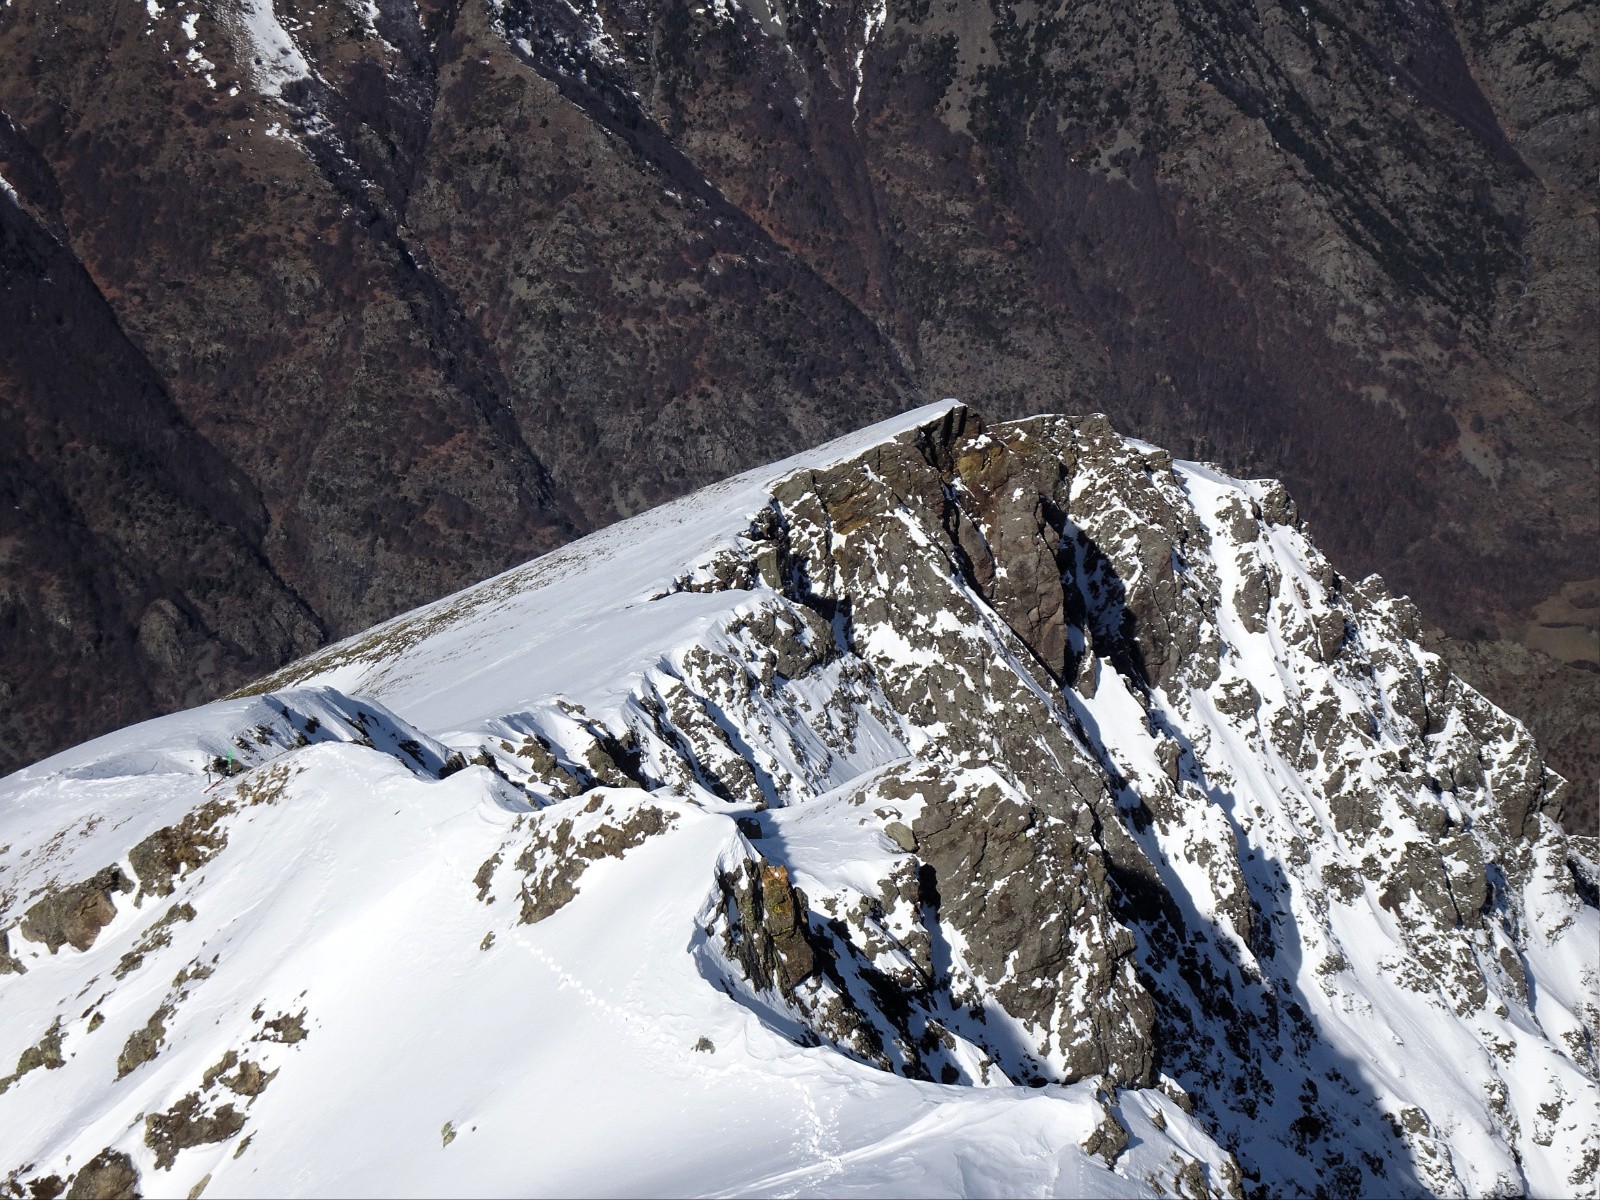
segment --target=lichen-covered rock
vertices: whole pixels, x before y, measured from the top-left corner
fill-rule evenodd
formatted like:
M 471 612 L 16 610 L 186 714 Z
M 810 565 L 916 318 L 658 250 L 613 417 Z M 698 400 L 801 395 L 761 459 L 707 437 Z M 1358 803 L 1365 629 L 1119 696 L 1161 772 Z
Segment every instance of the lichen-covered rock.
M 144 1026 L 134 1031 L 129 1037 L 118 1057 L 117 1064 L 117 1078 L 123 1078 L 141 1065 L 155 1058 L 164 1042 L 166 1035 L 166 1022 L 173 1014 L 173 1005 L 165 1001 L 151 1016 Z
M 62 1032 L 60 1019 L 58 1017 L 37 1041 L 22 1052 L 12 1073 L 0 1078 L 0 1093 L 3 1093 L 26 1074 L 41 1068 L 50 1070 L 59 1069 L 66 1062 L 62 1056 Z
M 191 1092 L 164 1112 L 149 1115 L 145 1119 L 144 1142 L 155 1153 L 155 1164 L 158 1169 L 170 1169 L 181 1151 L 196 1146 L 225 1141 L 243 1129 L 246 1117 L 229 1102 L 213 1110 L 206 1110 L 199 1094 Z
M 784 866 L 746 859 L 738 871 L 718 877 L 723 899 L 723 931 L 729 954 L 741 964 L 747 977 L 758 990 L 774 989 L 791 1000 L 800 984 L 813 974 L 817 962 L 808 925 L 808 906 L 805 895 L 794 887 Z
M 528 925 L 548 918 L 576 897 L 582 876 L 593 862 L 603 858 L 620 858 L 628 850 L 674 825 L 677 815 L 645 800 L 632 803 L 624 799 L 627 793 L 595 793 L 579 807 L 573 801 L 567 810 L 555 809 L 536 815 L 513 865 L 520 878 L 521 922 Z M 485 884 L 495 878 L 492 870 L 479 886 L 486 893 Z
M 206 1071 L 202 1079 L 201 1092 L 208 1092 L 218 1083 L 236 1095 L 251 1099 L 261 1094 L 277 1074 L 278 1070 L 266 1071 L 257 1063 L 247 1058 L 242 1059 L 236 1051 L 230 1050 L 215 1064 Z
M 257 1035 L 256 1040 L 292 1045 L 305 1040 L 308 1035 L 306 1024 L 306 1009 L 295 1013 L 283 1013 L 264 1022 L 261 1032 Z
M 66 1193 L 66 1200 L 139 1200 L 139 1174 L 129 1155 L 123 1152 L 105 1149 L 88 1162 L 78 1171 Z
M 221 800 L 211 800 L 187 815 L 179 824 L 161 829 L 135 845 L 128 857 L 140 886 L 140 897 L 147 895 L 162 897 L 173 894 L 175 878 L 202 865 L 223 849 L 227 842 L 226 831 L 218 827 L 221 821 L 231 810 L 231 804 Z
M 118 866 L 109 866 L 82 882 L 51 892 L 28 909 L 19 927 L 22 936 L 44 944 L 53 955 L 64 945 L 71 945 L 75 950 L 85 951 L 93 944 L 101 929 L 110 924 L 116 914 L 114 894 L 131 892 L 134 886 Z
M 147 955 L 170 945 L 173 927 L 176 923 L 194 921 L 197 912 L 190 903 L 174 904 L 147 929 L 133 949 L 124 954 L 112 973 L 115 979 L 124 978 L 142 965 Z

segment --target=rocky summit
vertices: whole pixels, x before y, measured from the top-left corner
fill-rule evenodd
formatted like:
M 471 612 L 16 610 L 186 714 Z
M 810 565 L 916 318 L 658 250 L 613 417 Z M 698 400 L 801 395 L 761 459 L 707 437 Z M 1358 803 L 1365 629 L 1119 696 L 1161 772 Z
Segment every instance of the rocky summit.
M 1593 1196 L 1600 1192 L 1600 847 L 1554 821 L 1565 790 L 1526 731 L 1423 648 L 1416 609 L 1376 577 L 1347 578 L 1310 543 L 1289 492 L 1118 435 L 1104 417 L 1048 416 L 992 424 L 946 402 L 691 494 L 303 659 L 230 698 L 105 736 L 0 781 L 0 1166 L 8 1195 L 572 1194 L 1242 1196 Z

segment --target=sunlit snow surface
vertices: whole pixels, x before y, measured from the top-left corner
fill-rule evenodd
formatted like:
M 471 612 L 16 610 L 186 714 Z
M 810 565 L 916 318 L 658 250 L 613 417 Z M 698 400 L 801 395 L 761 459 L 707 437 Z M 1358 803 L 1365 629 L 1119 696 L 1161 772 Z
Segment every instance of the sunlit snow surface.
M 628 811 L 645 793 L 602 786 L 569 799 L 506 779 L 517 741 L 537 732 L 574 771 L 598 727 L 624 728 L 645 703 L 669 704 L 698 647 L 728 644 L 734 625 L 763 611 L 762 589 L 684 590 L 766 505 L 775 480 L 844 460 L 948 411 L 934 405 L 647 513 L 315 655 L 269 681 L 273 690 L 145 723 L 78 747 L 0 781 L 0 924 L 21 974 L 0 974 L 0 1070 L 56 1030 L 62 1062 L 21 1073 L 0 1095 L 0 1172 L 65 1178 L 106 1148 L 130 1155 L 146 1195 L 356 1195 L 1147 1195 L 1175 1193 L 1174 1167 L 1193 1160 L 1216 1185 L 1227 1157 L 1196 1122 L 1159 1090 L 1123 1091 L 1117 1108 L 1130 1141 L 1113 1166 L 1082 1148 L 1106 1113 L 1095 1081 L 1047 1087 L 941 1085 L 905 1079 L 797 1037 L 777 999 L 734 994 L 713 925 L 719 878 L 766 846 L 810 895 L 871 895 L 898 853 L 852 802 L 934 736 L 894 717 L 871 682 L 826 665 L 786 689 L 786 712 L 759 712 L 771 740 L 748 750 L 767 809 L 757 830 L 734 819 L 757 805 L 714 797 L 688 779 L 650 794 L 667 830 L 586 869 L 575 899 L 538 923 L 519 922 L 516 880 L 493 868 L 530 819 Z M 1414 1104 L 1422 1093 L 1467 1128 L 1434 1131 L 1460 1157 L 1479 1115 L 1457 1104 L 1462 1063 L 1483 1055 L 1481 1038 L 1404 999 L 1383 979 L 1369 914 L 1350 920 L 1344 947 L 1367 1009 L 1319 1014 L 1370 1084 Z M 1596 981 L 1571 948 L 1600 934 L 1595 912 L 1550 891 L 1547 907 L 1566 915 L 1528 932 L 1527 969 L 1541 987 L 1528 1014 L 1478 1018 L 1517 1050 L 1512 1109 L 1525 1113 L 1559 1075 L 1573 1121 L 1594 1110 L 1594 1083 L 1545 1039 L 1578 1028 Z M 116 864 L 132 879 L 129 848 L 216 798 L 230 802 L 225 845 L 176 878 L 171 896 L 115 895 L 116 916 L 87 949 L 49 951 L 17 925 L 37 896 Z M 1294 773 L 1236 735 L 1204 693 L 1169 700 L 1205 729 L 1259 810 L 1255 837 L 1276 838 L 1293 819 Z M 1160 772 L 1141 707 L 1110 669 L 1074 714 L 1132 783 Z M 176 1150 L 161 1166 L 145 1118 L 178 1110 L 192 1093 L 206 1113 L 231 1104 L 239 1128 Z M 1285 669 L 1268 636 L 1225 627 L 1234 669 L 1267 693 Z M 1203 515 L 1240 484 L 1186 464 L 1179 475 Z M 1539 1194 L 1558 1195 L 1571 1157 L 1558 1150 L 1521 1166 Z M 216 1068 L 230 1054 L 271 1076 L 254 1097 L 227 1091 Z M 1192 896 L 1212 894 L 1177 847 L 1150 844 Z M 439 776 L 450 755 L 503 745 L 508 757 Z M 158 1052 L 123 1069 L 118 1059 L 154 1019 Z M 1185 837 L 1231 837 L 1223 810 L 1213 803 Z M 1501 1152 L 1489 1146 L 1481 1163 L 1456 1162 L 1460 1177 L 1492 1184 Z M 849 738 L 833 738 L 825 705 L 848 708 Z M 249 771 L 220 781 L 210 768 L 231 754 Z M 1238 588 L 1236 567 L 1218 559 L 1219 587 Z

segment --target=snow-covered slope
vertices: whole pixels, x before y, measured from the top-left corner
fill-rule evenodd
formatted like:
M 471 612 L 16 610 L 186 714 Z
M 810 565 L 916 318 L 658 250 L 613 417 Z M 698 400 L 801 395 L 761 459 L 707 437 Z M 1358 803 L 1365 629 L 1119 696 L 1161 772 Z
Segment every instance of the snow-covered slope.
M 1414 644 L 1414 612 L 1375 580 L 1343 581 L 1307 541 L 1280 486 L 1232 479 L 1115 435 L 1102 420 L 1047 417 L 985 429 L 970 410 L 946 403 L 695 494 L 316 654 L 241 696 L 107 736 L 0 781 L 0 1064 L 0 1164 L 15 1195 L 506 1194 L 1595 1194 L 1599 1149 L 1596 851 L 1549 820 L 1559 787 L 1525 733 Z

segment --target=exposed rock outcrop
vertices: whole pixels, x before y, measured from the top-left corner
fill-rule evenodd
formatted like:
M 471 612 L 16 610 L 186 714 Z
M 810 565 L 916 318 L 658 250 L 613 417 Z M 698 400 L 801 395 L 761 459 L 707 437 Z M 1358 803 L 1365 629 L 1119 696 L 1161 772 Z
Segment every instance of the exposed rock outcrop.
M 115 894 L 133 892 L 133 884 L 117 866 L 110 866 L 88 879 L 61 889 L 38 901 L 28 909 L 19 927 L 22 936 L 44 944 L 53 955 L 65 944 L 83 952 L 93 944 L 101 929 L 116 917 Z

